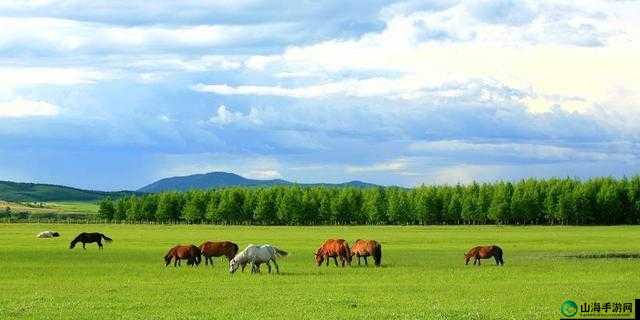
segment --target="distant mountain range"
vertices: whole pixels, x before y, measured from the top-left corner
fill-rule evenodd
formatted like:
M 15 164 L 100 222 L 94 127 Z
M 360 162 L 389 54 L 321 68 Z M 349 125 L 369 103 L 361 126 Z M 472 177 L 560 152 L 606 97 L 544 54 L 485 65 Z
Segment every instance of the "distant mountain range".
M 32 183 L 24 183 L 5 181 L 0 181 L 0 200 L 15 202 L 40 202 L 63 201 L 96 201 L 106 197 L 119 198 L 125 196 L 168 191 L 184 191 L 194 189 L 206 189 L 239 186 L 265 186 L 288 185 L 318 186 L 339 187 L 348 186 L 361 188 L 378 186 L 377 185 L 359 181 L 353 181 L 336 184 L 325 183 L 307 184 L 298 184 L 280 179 L 264 180 L 248 179 L 233 173 L 221 172 L 211 172 L 211 173 L 165 178 L 143 187 L 136 191 L 102 191 L 86 190 L 60 185 Z
M 139 192 L 129 191 L 117 191 L 113 192 L 86 190 L 65 186 L 48 184 L 26 183 L 22 183 L 6 181 L 0 181 L 0 200 L 15 202 L 39 202 L 62 201 L 95 201 L 107 197 L 118 198 L 134 194 L 140 194 Z
M 377 185 L 359 181 L 353 181 L 335 184 L 326 183 L 304 184 L 300 184 L 280 179 L 262 180 L 252 179 L 248 179 L 236 174 L 224 172 L 211 172 L 211 173 L 165 178 L 148 185 L 137 190 L 139 192 L 143 192 L 152 193 L 166 191 L 184 191 L 194 189 L 207 189 L 220 187 L 243 186 L 266 186 L 289 185 L 318 186 L 340 187 L 347 186 L 364 188 L 365 187 L 373 187 Z

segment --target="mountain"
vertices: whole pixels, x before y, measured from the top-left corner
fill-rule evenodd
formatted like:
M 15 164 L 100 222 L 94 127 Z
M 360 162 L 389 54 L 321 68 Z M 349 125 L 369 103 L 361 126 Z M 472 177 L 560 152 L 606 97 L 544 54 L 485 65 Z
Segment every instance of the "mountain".
M 152 193 L 166 191 L 184 191 L 192 189 L 207 189 L 220 187 L 243 186 L 264 186 L 287 185 L 294 185 L 295 183 L 279 179 L 266 180 L 248 179 L 236 174 L 224 172 L 212 172 L 204 174 L 197 174 L 186 176 L 164 178 L 137 190 L 139 192 L 143 192 Z M 296 184 L 307 186 L 322 186 L 337 187 L 348 186 L 364 188 L 377 186 L 376 185 L 360 181 L 352 181 L 338 184 L 321 183 L 313 184 Z
M 109 196 L 113 198 L 118 198 L 129 195 L 139 193 L 131 191 L 121 191 L 111 192 L 87 190 L 64 186 L 48 184 L 24 183 L 5 181 L 0 181 L 0 200 L 15 202 L 38 202 L 61 201 L 95 201 Z

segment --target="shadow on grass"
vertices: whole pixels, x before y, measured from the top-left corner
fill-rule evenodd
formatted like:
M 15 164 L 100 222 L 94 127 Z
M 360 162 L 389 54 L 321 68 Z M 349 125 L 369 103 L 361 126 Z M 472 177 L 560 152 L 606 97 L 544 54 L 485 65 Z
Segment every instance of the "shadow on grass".
M 580 254 L 572 255 L 564 256 L 568 258 L 583 259 L 640 259 L 640 253 L 587 253 L 585 254 Z

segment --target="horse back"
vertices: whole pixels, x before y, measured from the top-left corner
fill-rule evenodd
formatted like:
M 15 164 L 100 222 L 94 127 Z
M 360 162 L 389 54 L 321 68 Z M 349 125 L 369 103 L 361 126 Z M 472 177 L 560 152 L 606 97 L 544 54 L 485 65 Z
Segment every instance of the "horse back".
M 345 256 L 349 255 L 350 251 L 349 247 L 345 239 L 327 239 L 322 245 L 319 250 L 319 252 L 325 255 L 330 256 Z
M 374 240 L 360 240 L 360 239 L 356 241 L 351 249 L 355 254 L 364 255 L 373 255 L 376 250 L 379 246 L 378 242 Z
M 203 254 L 207 256 L 216 256 L 216 257 L 224 255 L 229 255 L 234 256 L 238 251 L 239 247 L 235 243 L 228 241 L 215 242 L 207 241 L 200 245 L 200 249 Z

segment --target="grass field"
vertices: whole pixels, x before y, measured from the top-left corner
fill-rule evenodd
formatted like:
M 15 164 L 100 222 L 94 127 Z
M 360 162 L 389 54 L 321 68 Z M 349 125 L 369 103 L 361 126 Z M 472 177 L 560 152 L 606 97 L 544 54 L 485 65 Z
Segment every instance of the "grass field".
M 602 253 L 640 253 L 640 227 L 497 227 L 493 226 L 441 227 L 240 227 L 205 226 L 3 224 L 0 228 L 0 285 L 0 318 L 65 318 L 148 319 L 152 318 L 237 319 L 559 319 L 559 305 L 568 298 L 579 303 L 589 301 L 627 301 L 640 297 L 640 259 L 582 259 L 566 257 L 572 255 Z M 280 260 L 281 274 L 257 274 L 228 274 L 227 263 L 217 259 L 214 268 L 164 267 L 162 257 L 170 246 L 180 243 L 199 243 L 207 239 L 225 239 L 237 242 L 242 248 L 251 243 L 270 243 L 290 252 L 290 256 Z M 383 264 L 381 268 L 352 266 L 344 268 L 314 266 L 312 253 L 323 239 L 340 236 L 352 242 L 357 238 L 376 238 L 383 243 Z M 504 249 L 505 267 L 496 267 L 491 260 L 485 260 L 481 267 L 463 265 L 463 254 L 472 244 L 499 244 Z M 80 248 L 68 250 L 69 241 L 80 231 L 101 231 L 114 239 L 101 253 L 93 243 L 84 251 Z M 36 239 L 34 234 L 47 228 L 61 232 L 63 237 L 55 239 Z
M 57 213 L 98 213 L 98 205 L 94 202 L 72 201 L 25 203 L 9 202 L 0 200 L 0 210 L 4 210 L 7 206 L 14 212 L 46 213 L 52 212 Z

